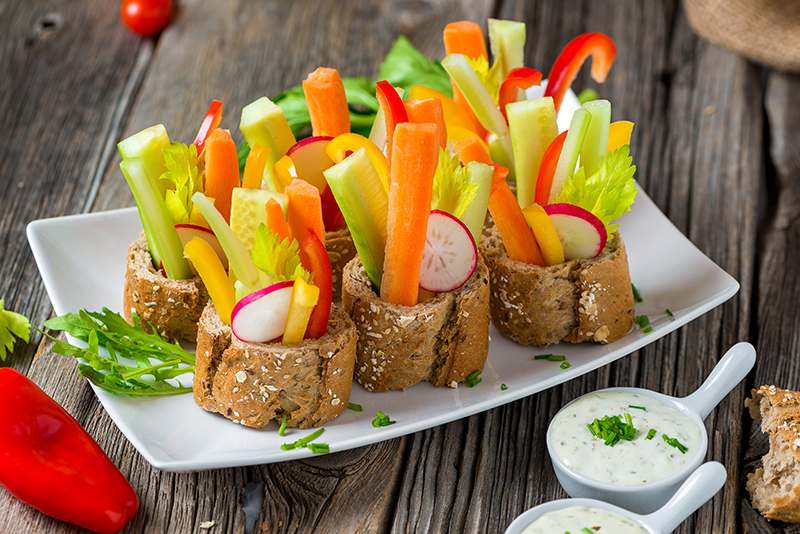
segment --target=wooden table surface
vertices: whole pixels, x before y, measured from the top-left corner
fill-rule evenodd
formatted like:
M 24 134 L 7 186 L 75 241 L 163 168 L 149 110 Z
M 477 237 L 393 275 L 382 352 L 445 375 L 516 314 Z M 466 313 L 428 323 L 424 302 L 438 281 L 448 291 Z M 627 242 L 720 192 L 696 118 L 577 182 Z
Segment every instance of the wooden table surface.
M 369 447 L 288 463 L 187 474 L 162 473 L 148 466 L 108 418 L 71 360 L 53 355 L 37 333 L 31 344 L 16 351 L 10 364 L 36 381 L 83 424 L 132 483 L 143 504 L 129 532 L 199 532 L 201 521 L 215 520 L 212 532 L 501 532 L 517 514 L 538 503 L 565 496 L 553 474 L 543 443 L 547 421 L 565 402 L 597 388 L 631 384 L 681 396 L 697 387 L 725 349 L 740 340 L 751 340 L 760 352 L 756 370 L 706 420 L 710 438 L 708 458 L 724 462 L 730 476 L 722 492 L 679 528 L 679 533 L 796 532 L 800 529 L 768 523 L 750 507 L 743 481 L 768 444 L 742 407 L 749 388 L 765 383 L 800 389 L 800 275 L 800 144 L 799 77 L 773 72 L 699 39 L 691 30 L 678 2 L 521 0 L 221 1 L 184 0 L 172 25 L 158 39 L 142 40 L 126 32 L 119 22 L 117 3 L 109 0 L 0 1 L 0 297 L 40 325 L 52 311 L 25 238 L 25 224 L 34 219 L 128 206 L 133 202 L 119 171 L 115 143 L 128 134 L 162 121 L 176 138 L 191 139 L 211 98 L 225 100 L 228 126 L 235 127 L 240 107 L 259 96 L 276 94 L 320 65 L 337 66 L 344 74 L 372 76 L 393 39 L 404 33 L 427 55 L 442 56 L 441 29 L 447 21 L 468 18 L 483 23 L 491 16 L 528 22 L 527 64 L 548 67 L 564 43 L 581 31 L 604 31 L 615 38 L 620 52 L 609 80 L 599 91 L 614 102 L 616 116 L 637 122 L 632 145 L 638 165 L 637 179 L 674 224 L 711 258 L 741 282 L 741 291 L 733 300 L 635 354 L 567 384 L 463 420 Z M 0 490 L 0 529 L 9 532 L 70 532 L 76 530 L 43 516 Z

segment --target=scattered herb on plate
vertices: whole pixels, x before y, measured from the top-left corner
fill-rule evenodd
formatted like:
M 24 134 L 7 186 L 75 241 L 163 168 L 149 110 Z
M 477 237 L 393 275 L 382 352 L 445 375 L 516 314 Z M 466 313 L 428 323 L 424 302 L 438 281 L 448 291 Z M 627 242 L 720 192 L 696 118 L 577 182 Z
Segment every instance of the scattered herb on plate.
M 636 429 L 633 425 L 631 414 L 625 412 L 622 417 L 617 415 L 609 416 L 605 416 L 601 419 L 595 418 L 587 427 L 591 434 L 595 437 L 604 441 L 605 445 L 614 446 L 622 440 L 633 441 L 636 436 Z
M 628 405 L 629 408 L 636 409 L 644 411 L 647 411 L 647 409 L 645 406 L 635 405 Z
M 282 437 L 285 436 L 286 432 L 287 419 L 285 414 L 283 414 L 281 418 L 281 422 L 279 427 L 278 430 L 278 435 Z
M 378 410 L 375 415 L 372 421 L 372 426 L 376 428 L 388 426 L 396 423 L 396 421 L 391 420 L 389 416 L 382 411 Z
M 506 391 L 508 388 L 507 384 L 503 383 L 501 383 L 500 386 L 500 390 L 502 391 Z
M 665 311 L 666 315 L 667 315 L 672 319 L 674 319 L 674 315 L 672 311 L 668 308 L 666 308 Z
M 651 428 L 648 432 L 645 439 L 648 440 L 652 440 L 655 436 L 657 434 L 657 430 L 655 428 Z
M 643 299 L 641 295 L 636 286 L 632 283 L 631 286 L 633 297 L 635 303 L 642 303 Z
M 301 448 L 310 448 L 313 452 L 317 452 L 308 445 L 322 435 L 325 430 L 324 428 L 320 428 L 309 434 L 294 441 L 282 444 L 280 448 L 285 451 Z M 328 448 L 327 444 L 317 443 L 316 446 L 323 445 Z
M 472 372 L 466 377 L 465 382 L 468 387 L 472 388 L 479 384 L 482 380 L 480 371 L 477 370 Z
M 349 409 L 356 412 L 361 412 L 364 410 L 363 409 L 362 405 L 356 403 L 350 402 L 348 402 L 347 407 Z
M 572 365 L 571 364 L 568 360 L 564 360 L 566 361 L 561 362 L 560 367 L 563 371 L 564 370 L 571 368 Z
M 688 447 L 681 443 L 677 438 L 671 437 L 666 434 L 662 434 L 663 440 L 669 445 L 679 450 L 683 455 L 688 451 Z
M 30 340 L 31 325 L 28 319 L 21 314 L 5 309 L 4 299 L 0 299 L 0 361 L 6 361 L 7 355 L 13 351 L 17 340 L 21 340 L 26 343 Z
M 534 356 L 533 360 L 544 360 L 552 362 L 562 362 L 566 360 L 566 356 L 557 354 L 542 354 Z
M 648 316 L 646 315 L 639 315 L 635 317 L 635 322 L 643 333 L 649 333 L 653 331 L 653 329 Z

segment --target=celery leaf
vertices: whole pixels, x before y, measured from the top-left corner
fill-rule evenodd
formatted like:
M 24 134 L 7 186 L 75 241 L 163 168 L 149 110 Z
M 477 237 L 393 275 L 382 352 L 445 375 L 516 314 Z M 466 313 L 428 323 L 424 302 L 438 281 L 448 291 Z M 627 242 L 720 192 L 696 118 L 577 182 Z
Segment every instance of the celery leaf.
M 474 199 L 478 190 L 478 185 L 470 181 L 466 167 L 462 166 L 457 156 L 450 154 L 447 150 L 440 149 L 437 167 L 434 177 L 433 187 L 432 208 L 448 212 L 456 217 L 461 218 L 464 212 Z
M 5 309 L 4 299 L 0 299 L 0 361 L 5 361 L 8 353 L 12 353 L 17 340 L 21 340 L 27 343 L 30 339 L 30 334 L 31 328 L 29 320 L 24 316 L 18 313 Z
M 191 197 L 196 191 L 202 190 L 198 165 L 198 157 L 195 145 L 174 142 L 168 147 L 164 148 L 163 153 L 166 169 L 160 178 L 170 183 L 171 187 L 165 193 L 165 202 L 175 224 L 188 223 L 192 206 Z
M 299 246 L 297 241 L 290 238 L 281 239 L 278 235 L 270 230 L 262 222 L 257 229 L 255 241 L 251 254 L 254 264 L 269 277 L 269 283 L 274 283 L 286 280 L 293 280 L 297 278 L 301 278 L 312 284 L 311 274 L 303 268 L 299 254 Z

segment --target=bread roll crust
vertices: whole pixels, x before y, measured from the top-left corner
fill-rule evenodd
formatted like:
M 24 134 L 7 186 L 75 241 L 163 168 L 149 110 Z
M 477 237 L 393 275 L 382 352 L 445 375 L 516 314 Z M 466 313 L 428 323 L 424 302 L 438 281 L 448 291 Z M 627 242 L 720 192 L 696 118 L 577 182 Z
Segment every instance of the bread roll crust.
M 422 381 L 430 381 L 433 385 L 455 387 L 471 373 L 482 369 L 488 354 L 489 296 L 489 273 L 483 261 L 479 261 L 475 273 L 462 287 L 454 291 L 437 295 L 430 300 L 411 306 L 402 306 L 384 302 L 374 291 L 360 261 L 356 256 L 344 269 L 342 305 L 355 322 L 358 333 L 358 342 L 355 378 L 367 391 L 403 390 Z
M 206 289 L 198 276 L 184 280 L 172 280 L 167 278 L 158 270 L 154 268 L 145 238 L 143 234 L 128 247 L 123 295 L 123 314 L 127 321 L 132 323 L 132 310 L 141 318 L 143 327 L 149 332 L 151 324 L 158 333 L 170 340 L 194 342 L 197 334 L 197 322 L 209 298 Z
M 356 255 L 356 249 L 349 231 L 346 227 L 339 230 L 326 232 L 325 237 L 326 241 L 325 244 L 330 260 L 332 270 L 333 296 L 334 302 L 340 302 L 341 298 L 342 277 L 342 273 L 346 264 Z

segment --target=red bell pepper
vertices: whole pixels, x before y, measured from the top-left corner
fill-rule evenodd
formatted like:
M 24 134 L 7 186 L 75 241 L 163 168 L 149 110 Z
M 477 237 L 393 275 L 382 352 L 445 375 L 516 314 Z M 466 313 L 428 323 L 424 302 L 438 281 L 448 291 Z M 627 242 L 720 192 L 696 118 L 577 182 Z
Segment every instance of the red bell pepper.
M 397 124 L 409 121 L 408 113 L 402 100 L 394 87 L 387 80 L 381 80 L 376 83 L 376 96 L 380 106 L 382 108 L 386 124 L 386 146 L 387 162 L 391 162 L 391 150 L 393 141 L 394 131 Z
M 535 203 L 545 207 L 549 202 L 549 197 L 555 172 L 558 162 L 568 131 L 564 131 L 555 138 L 547 148 L 543 154 L 536 182 L 535 195 Z
M 206 140 L 211 132 L 218 126 L 221 121 L 223 108 L 223 104 L 222 101 L 214 99 L 211 103 L 206 115 L 203 120 L 194 142 L 199 156 L 203 151 Z
M 517 101 L 518 90 L 524 90 L 532 86 L 540 84 L 542 79 L 542 73 L 535 69 L 528 67 L 518 67 L 510 71 L 499 89 L 498 105 L 503 116 L 507 122 L 506 109 L 506 104 Z
M 10 368 L 1 368 L 0 373 L 0 483 L 14 496 L 50 516 L 98 533 L 114 533 L 120 531 L 138 511 L 138 498 L 132 487 L 99 446 L 71 415 L 25 376 Z
M 345 220 L 335 199 L 330 188 L 326 186 L 321 195 L 321 207 L 324 227 L 326 232 L 339 230 L 345 227 Z
M 557 112 L 565 94 L 584 62 L 590 55 L 592 56 L 591 75 L 596 82 L 603 83 L 613 64 L 616 54 L 616 47 L 614 41 L 607 35 L 597 32 L 579 34 L 566 45 L 553 64 L 549 73 L 545 96 L 552 96 Z
M 309 231 L 300 246 L 300 256 L 303 266 L 313 274 L 313 284 L 318 287 L 320 291 L 317 303 L 310 316 L 305 335 L 306 338 L 318 338 L 326 334 L 333 295 L 332 280 L 332 269 L 327 251 L 324 245 L 314 233 Z

